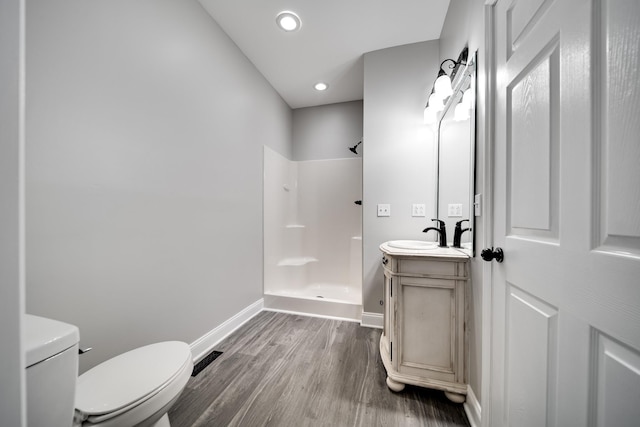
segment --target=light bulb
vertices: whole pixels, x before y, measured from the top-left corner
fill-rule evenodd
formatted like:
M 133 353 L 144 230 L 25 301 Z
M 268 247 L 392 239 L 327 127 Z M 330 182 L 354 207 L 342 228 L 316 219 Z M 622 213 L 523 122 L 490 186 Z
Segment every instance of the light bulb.
M 463 121 L 468 120 L 470 116 L 469 111 L 469 106 L 463 101 L 456 105 L 454 112 L 454 120 L 457 121 Z
M 435 92 L 441 99 L 445 99 L 453 93 L 451 85 L 451 81 L 448 75 L 445 74 L 438 77 L 435 82 L 434 87 Z
M 439 94 L 434 93 L 432 94 L 431 94 L 428 101 L 428 106 L 435 112 L 433 113 L 438 112 L 444 110 L 444 106 L 442 98 L 437 95 Z
M 424 123 L 428 125 L 433 124 L 436 122 L 437 118 L 437 113 L 432 108 L 428 107 L 427 106 L 424 110 Z
M 462 102 L 466 104 L 469 108 L 472 106 L 473 102 L 473 93 L 472 93 L 470 88 L 466 90 L 463 95 Z

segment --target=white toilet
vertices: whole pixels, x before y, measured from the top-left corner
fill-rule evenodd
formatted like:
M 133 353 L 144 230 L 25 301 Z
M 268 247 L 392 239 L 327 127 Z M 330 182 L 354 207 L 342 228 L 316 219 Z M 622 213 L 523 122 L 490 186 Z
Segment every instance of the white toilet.
M 112 426 L 124 427 L 139 426 L 165 427 L 170 426 L 167 413 L 184 388 L 193 369 L 192 355 L 186 343 L 174 341 L 158 343 L 138 348 L 115 357 L 97 366 L 77 378 L 79 333 L 77 327 L 62 322 L 31 315 L 25 315 L 27 403 L 27 419 L 29 427 Z

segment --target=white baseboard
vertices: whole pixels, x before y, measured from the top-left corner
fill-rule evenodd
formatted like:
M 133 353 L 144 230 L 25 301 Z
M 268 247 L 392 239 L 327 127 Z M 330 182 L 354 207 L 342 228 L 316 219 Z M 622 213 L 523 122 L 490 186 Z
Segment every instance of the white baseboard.
M 213 350 L 216 345 L 225 338 L 240 327 L 249 320 L 262 311 L 264 306 L 264 300 L 260 299 L 244 309 L 195 341 L 190 344 L 194 364 L 198 362 Z
M 481 407 L 470 385 L 467 385 L 467 397 L 465 402 L 463 406 L 466 414 L 469 420 L 471 427 L 480 427 L 481 423 Z
M 383 318 L 383 314 L 367 312 L 363 312 L 362 315 L 361 326 L 366 327 L 381 329 L 383 329 L 383 325 L 384 321 Z

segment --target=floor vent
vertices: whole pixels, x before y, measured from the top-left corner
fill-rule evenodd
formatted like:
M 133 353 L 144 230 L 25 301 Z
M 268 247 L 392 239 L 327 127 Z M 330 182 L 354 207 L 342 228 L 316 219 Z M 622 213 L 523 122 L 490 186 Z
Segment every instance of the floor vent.
M 223 353 L 219 351 L 212 351 L 199 362 L 195 364 L 192 372 L 191 376 L 194 377 L 197 375 L 211 363 Z

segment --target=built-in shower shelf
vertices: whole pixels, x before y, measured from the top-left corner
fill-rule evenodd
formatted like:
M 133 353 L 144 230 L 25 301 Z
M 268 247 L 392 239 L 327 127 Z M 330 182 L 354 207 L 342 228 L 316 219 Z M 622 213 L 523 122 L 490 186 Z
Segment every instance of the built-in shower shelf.
M 295 229 L 306 228 L 306 226 L 305 225 L 297 224 L 289 224 L 285 226 L 285 228 L 290 229 Z
M 317 258 L 311 257 L 295 257 L 291 258 L 285 258 L 278 262 L 277 266 L 302 266 L 312 262 L 317 262 L 318 260 Z

